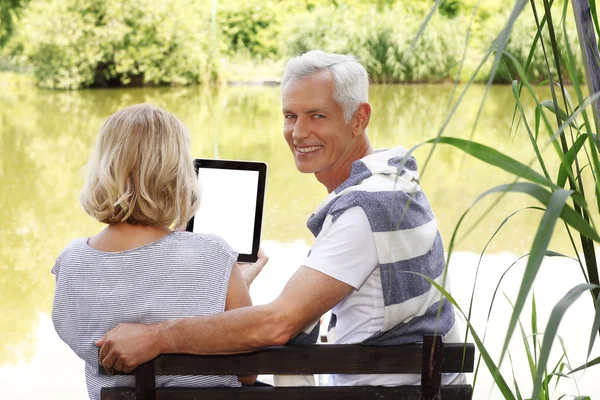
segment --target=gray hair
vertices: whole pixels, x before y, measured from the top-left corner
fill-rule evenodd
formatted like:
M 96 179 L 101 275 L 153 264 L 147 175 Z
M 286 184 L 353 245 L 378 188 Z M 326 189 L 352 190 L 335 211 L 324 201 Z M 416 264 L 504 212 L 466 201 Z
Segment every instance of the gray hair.
M 360 104 L 368 102 L 368 75 L 365 69 L 356 59 L 353 55 L 345 55 L 328 53 L 318 50 L 313 50 L 291 59 L 287 64 L 281 83 L 282 88 L 291 80 L 299 80 L 313 75 L 323 70 L 330 70 L 333 77 L 334 99 L 342 108 L 345 122 L 349 123 Z

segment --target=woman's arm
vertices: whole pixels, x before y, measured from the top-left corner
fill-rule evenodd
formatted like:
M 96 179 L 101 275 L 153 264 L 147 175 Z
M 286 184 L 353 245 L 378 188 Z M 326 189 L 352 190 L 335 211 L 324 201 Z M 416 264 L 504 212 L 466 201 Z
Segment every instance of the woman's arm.
M 237 264 L 234 264 L 232 270 L 229 283 L 226 301 L 225 310 L 226 311 L 244 307 L 252 306 L 252 302 L 246 282 Z M 248 385 L 254 384 L 257 378 L 257 375 L 250 375 L 248 376 L 237 376 L 241 383 Z

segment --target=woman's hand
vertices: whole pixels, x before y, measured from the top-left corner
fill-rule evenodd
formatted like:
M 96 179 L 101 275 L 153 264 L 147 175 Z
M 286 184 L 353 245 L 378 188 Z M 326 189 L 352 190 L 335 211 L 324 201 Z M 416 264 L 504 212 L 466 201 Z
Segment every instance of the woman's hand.
M 236 264 L 240 270 L 248 288 L 249 288 L 254 280 L 258 275 L 269 260 L 268 256 L 264 252 L 262 248 L 258 251 L 258 258 L 256 262 L 252 263 L 238 263 Z

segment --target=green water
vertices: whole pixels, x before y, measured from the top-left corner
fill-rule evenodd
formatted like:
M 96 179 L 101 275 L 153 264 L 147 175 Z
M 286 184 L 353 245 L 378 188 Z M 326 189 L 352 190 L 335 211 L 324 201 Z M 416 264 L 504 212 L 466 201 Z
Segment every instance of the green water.
M 114 111 L 134 103 L 147 102 L 163 107 L 177 115 L 191 130 L 193 156 L 266 161 L 269 165 L 263 239 L 285 243 L 299 240 L 309 243 L 311 238 L 304 221 L 327 193 L 311 175 L 302 175 L 295 170 L 293 160 L 281 133 L 283 120 L 280 110 L 279 87 L 163 88 L 66 92 L 44 91 L 25 85 L 13 85 L 0 82 L 0 303 L 3 309 L 0 319 L 0 365 L 13 363 L 18 358 L 27 358 L 28 341 L 33 340 L 32 331 L 40 313 L 50 313 L 55 280 L 49 271 L 61 249 L 74 238 L 89 236 L 101 229 L 101 225 L 87 216 L 78 205 L 77 196 L 82 184 L 81 172 L 102 122 Z M 372 116 L 369 134 L 374 149 L 402 145 L 408 148 L 435 136 L 445 119 L 451 86 L 410 85 L 406 86 L 376 86 L 371 89 Z M 438 146 L 422 176 L 422 185 L 436 214 L 446 246 L 461 215 L 482 192 L 491 187 L 513 181 L 507 174 L 465 156 L 457 150 L 446 146 Z M 491 89 L 473 138 L 527 163 L 533 155 L 523 130 L 510 137 L 510 129 L 514 102 L 510 86 L 496 86 Z M 512 212 L 537 202 L 524 196 L 510 195 L 465 237 L 466 229 L 460 230 L 457 250 L 478 254 L 502 220 Z M 509 252 L 519 256 L 527 252 L 541 215 L 540 211 L 525 211 L 516 216 L 490 246 L 489 252 Z M 444 134 L 451 136 L 469 137 L 485 87 L 475 87 L 470 90 Z M 563 226 L 559 226 L 551 246 L 553 250 L 572 253 Z M 466 220 L 465 228 L 471 226 L 495 198 L 491 197 L 480 204 Z M 416 151 L 417 160 L 422 168 L 432 147 L 427 144 Z M 547 167 L 555 177 L 557 162 L 553 156 Z

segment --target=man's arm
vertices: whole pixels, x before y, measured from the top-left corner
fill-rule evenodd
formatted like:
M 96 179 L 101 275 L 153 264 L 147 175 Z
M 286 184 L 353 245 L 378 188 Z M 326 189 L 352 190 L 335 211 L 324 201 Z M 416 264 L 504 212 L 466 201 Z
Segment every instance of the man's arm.
M 163 353 L 220 354 L 249 351 L 269 346 L 285 344 L 306 326 L 320 317 L 351 293 L 353 287 L 318 271 L 302 266 L 290 279 L 279 297 L 269 304 L 232 310 L 221 314 L 166 321 L 153 325 L 130 324 L 119 324 L 95 344 L 101 348 L 99 360 L 107 371 L 112 372 L 113 368 L 118 371 L 129 372 L 139 365 Z

